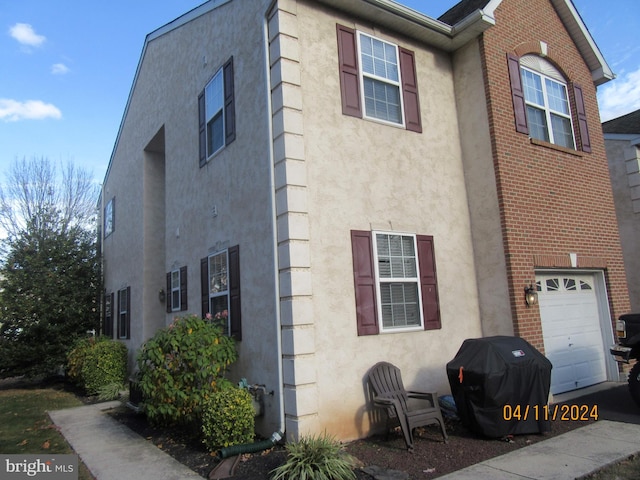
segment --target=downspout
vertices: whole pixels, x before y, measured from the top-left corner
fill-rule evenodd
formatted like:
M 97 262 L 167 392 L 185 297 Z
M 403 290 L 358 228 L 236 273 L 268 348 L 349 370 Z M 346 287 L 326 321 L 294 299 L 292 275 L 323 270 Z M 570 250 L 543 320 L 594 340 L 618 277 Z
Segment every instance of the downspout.
M 280 418 L 279 429 L 273 433 L 269 439 L 249 444 L 236 445 L 221 449 L 218 456 L 222 459 L 245 453 L 255 453 L 272 447 L 284 437 L 285 430 L 284 389 L 282 350 L 281 321 L 278 250 L 276 201 L 275 190 L 275 174 L 273 140 L 271 88 L 269 41 L 269 34 L 268 29 L 269 15 L 273 8 L 277 4 L 277 0 L 273 0 L 265 12 L 263 23 L 263 29 L 267 107 L 268 155 L 270 178 L 270 192 L 271 196 L 273 261 L 276 323 L 276 351 L 278 359 L 278 381 L 276 392 L 279 404 L 279 414 Z

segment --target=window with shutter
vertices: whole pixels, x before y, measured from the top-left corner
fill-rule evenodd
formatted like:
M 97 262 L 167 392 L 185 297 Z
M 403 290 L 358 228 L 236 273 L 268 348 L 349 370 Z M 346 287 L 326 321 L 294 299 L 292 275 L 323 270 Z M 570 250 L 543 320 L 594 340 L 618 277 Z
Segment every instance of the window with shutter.
M 418 132 L 422 132 L 414 52 L 339 24 L 337 30 L 341 93 L 343 114 L 403 126 L 407 129 Z
M 208 159 L 234 141 L 236 136 L 233 56 L 212 77 L 198 97 L 199 150 L 199 163 L 201 167 L 207 163 Z
M 211 316 L 214 321 L 221 321 L 226 333 L 238 340 L 242 340 L 240 290 L 240 277 L 239 246 L 235 246 L 224 251 L 205 257 L 201 261 L 202 317 Z
M 383 232 L 351 231 L 358 335 L 370 335 L 379 333 L 441 328 L 436 277 L 433 238 L 429 236 Z
M 553 64 L 540 56 L 529 54 L 519 58 L 513 55 L 507 55 L 515 118 L 516 131 L 529 134 L 530 137 L 567 148 L 576 149 L 577 145 L 572 116 L 571 100 L 567 83 L 562 74 Z M 588 153 L 591 149 L 581 86 L 573 84 L 573 97 L 580 136 L 580 148 Z

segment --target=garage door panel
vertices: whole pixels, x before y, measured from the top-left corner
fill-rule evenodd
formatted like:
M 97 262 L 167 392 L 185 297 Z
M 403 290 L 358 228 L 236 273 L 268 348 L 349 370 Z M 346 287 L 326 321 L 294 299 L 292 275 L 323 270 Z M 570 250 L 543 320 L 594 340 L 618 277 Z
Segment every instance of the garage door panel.
M 537 275 L 537 282 L 539 286 L 539 304 L 542 324 L 545 353 L 553 365 L 551 384 L 551 393 L 560 393 L 601 382 L 606 380 L 606 362 L 600 324 L 598 301 L 595 290 L 591 287 L 595 284 L 593 275 L 582 275 L 557 273 L 552 275 Z M 592 288 L 580 291 L 581 284 L 587 284 Z M 547 283 L 547 278 L 554 279 Z

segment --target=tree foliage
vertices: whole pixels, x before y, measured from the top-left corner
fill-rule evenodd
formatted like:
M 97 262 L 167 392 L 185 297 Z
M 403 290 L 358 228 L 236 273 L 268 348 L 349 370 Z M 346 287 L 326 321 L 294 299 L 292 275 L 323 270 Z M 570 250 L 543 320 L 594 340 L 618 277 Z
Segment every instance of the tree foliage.
M 75 220 L 69 220 L 66 207 L 58 205 L 54 199 L 66 198 L 67 194 L 58 193 L 55 185 L 28 177 L 22 177 L 22 191 L 32 190 L 34 202 L 27 201 L 28 209 L 14 213 L 24 226 L 15 228 L 4 242 L 5 254 L 0 270 L 0 377 L 50 373 L 66 363 L 66 355 L 76 339 L 98 326 L 97 298 L 99 283 L 99 266 L 94 232 L 87 229 L 85 225 Z M 8 212 L 2 210 L 0 217 L 7 219 Z M 33 185 L 38 185 L 47 191 L 41 192 Z M 48 167 L 44 162 L 42 171 L 46 173 Z M 0 203 L 7 199 L 2 197 Z

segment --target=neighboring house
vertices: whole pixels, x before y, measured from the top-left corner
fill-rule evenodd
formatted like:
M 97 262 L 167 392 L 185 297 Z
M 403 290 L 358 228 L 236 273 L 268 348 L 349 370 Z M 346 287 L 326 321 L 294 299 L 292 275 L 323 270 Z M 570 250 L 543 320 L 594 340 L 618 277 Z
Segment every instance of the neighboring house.
M 636 111 L 608 121 L 602 124 L 612 184 L 623 253 L 631 303 L 631 311 L 640 313 L 640 159 L 640 109 Z
M 265 413 L 256 423 L 263 436 L 285 427 L 289 438 L 324 430 L 344 440 L 367 436 L 377 424 L 365 381 L 368 368 L 382 359 L 400 366 L 407 386 L 449 392 L 445 368 L 466 338 L 518 334 L 547 354 L 554 364 L 553 394 L 618 377 L 617 367 L 606 351 L 613 341 L 612 320 L 630 307 L 596 98 L 596 86 L 614 77 L 570 0 L 504 0 L 464 1 L 437 20 L 387 0 L 211 0 L 147 36 L 103 187 L 105 312 L 104 331 L 126 342 L 133 358 L 142 343 L 179 314 L 229 311 L 228 331 L 238 340 L 239 359 L 230 376 L 266 386 Z M 537 287 L 539 304 L 525 304 L 525 286 Z

